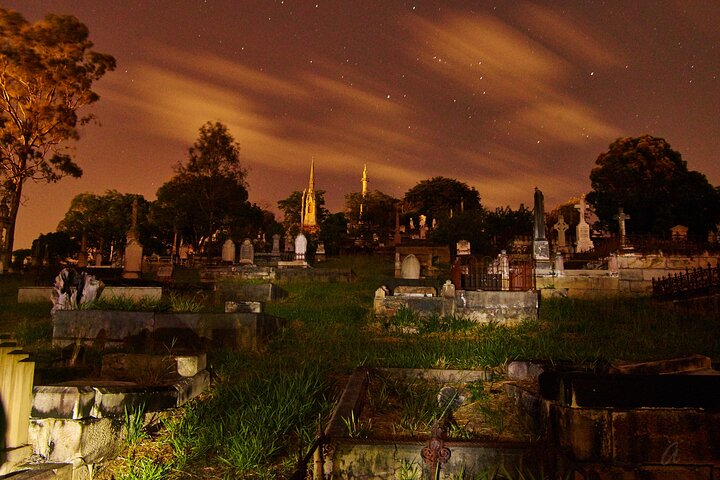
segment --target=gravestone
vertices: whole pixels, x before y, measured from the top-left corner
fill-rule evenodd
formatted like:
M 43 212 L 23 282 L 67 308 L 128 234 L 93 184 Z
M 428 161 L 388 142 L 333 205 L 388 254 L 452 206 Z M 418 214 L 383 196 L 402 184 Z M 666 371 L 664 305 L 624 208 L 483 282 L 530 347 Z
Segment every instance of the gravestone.
M 457 256 L 466 256 L 471 254 L 471 245 L 469 241 L 467 240 L 461 240 L 456 243 Z
M 410 254 L 403 259 L 401 266 L 401 278 L 406 279 L 420 279 L 420 263 L 416 256 L 412 254 Z
M 319 262 L 323 262 L 326 260 L 326 256 L 325 247 L 323 242 L 319 242 L 316 251 L 315 257 L 315 261 Z
M 544 197 L 542 192 L 536 186 L 534 196 L 534 227 L 533 250 L 533 258 L 535 262 L 536 275 L 547 275 L 551 273 L 551 269 L 549 243 L 546 237 L 544 213 Z
M 249 238 L 246 238 L 241 245 L 240 250 L 240 255 L 238 263 L 246 265 L 250 265 L 254 264 L 254 248 Z
M 125 259 L 122 277 L 126 279 L 139 279 L 141 275 L 142 265 L 142 257 L 143 247 L 137 240 L 131 239 L 127 244 L 124 257 Z
M 625 213 L 622 207 L 620 207 L 617 216 L 616 214 L 613 218 L 617 220 L 618 222 L 620 241 L 620 245 L 623 249 L 627 244 L 626 229 L 625 221 L 630 219 L 630 216 Z
M 590 227 L 586 220 L 586 210 L 585 197 L 583 194 L 581 197 L 580 203 L 573 206 L 580 211 L 580 220 L 576 228 L 576 235 L 577 241 L 576 248 L 576 252 L 585 252 L 594 249 L 594 244 L 590 238 Z
M 271 255 L 275 256 L 279 256 L 280 254 L 280 235 L 275 233 L 272 237 L 272 248 Z
M 506 291 L 510 289 L 510 266 L 509 257 L 507 254 L 506 250 L 501 250 L 501 252 L 498 256 L 498 267 L 501 274 L 502 290 Z
M 295 239 L 294 246 L 295 256 L 295 260 L 305 261 L 306 257 L 307 247 L 307 239 L 302 232 L 297 235 Z
M 136 198 L 133 203 L 132 210 L 132 220 L 131 227 L 127 235 L 127 242 L 125 250 L 125 262 L 122 277 L 126 279 L 137 279 L 141 278 L 142 264 L 142 258 L 143 248 L 138 239 L 137 225 L 138 203 Z
M 682 242 L 687 241 L 687 237 L 688 227 L 681 225 L 676 225 L 670 229 L 672 241 L 677 242 Z
M 567 252 L 567 248 L 566 237 L 565 232 L 568 230 L 569 226 L 564 220 L 564 216 L 561 214 L 559 214 L 557 223 L 552 228 L 557 232 L 558 238 L 556 248 L 557 251 L 562 252 Z
M 224 243 L 222 247 L 222 255 L 221 253 L 222 261 L 225 262 L 234 263 L 235 261 L 236 248 L 234 242 L 228 238 Z
M 554 263 L 554 272 L 556 276 L 564 276 L 564 262 L 563 253 L 559 252 L 555 254 Z
M 456 299 L 456 290 L 455 286 L 450 280 L 446 280 L 444 285 L 442 286 L 441 293 L 442 302 L 441 313 L 444 316 L 450 316 L 455 315 L 457 302 Z
M 99 266 L 98 267 L 102 265 L 102 252 L 97 252 L 94 258 L 95 266 Z
M 289 232 L 285 235 L 284 251 L 289 254 L 294 252 L 294 241 L 292 237 Z

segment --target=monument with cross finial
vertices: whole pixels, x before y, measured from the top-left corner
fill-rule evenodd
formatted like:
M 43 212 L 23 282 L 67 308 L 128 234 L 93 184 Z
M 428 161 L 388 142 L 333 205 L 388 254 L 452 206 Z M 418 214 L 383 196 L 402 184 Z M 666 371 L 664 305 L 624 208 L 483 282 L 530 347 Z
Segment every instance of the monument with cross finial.
M 586 210 L 585 195 L 581 195 L 580 203 L 573 206 L 580 211 L 580 219 L 578 224 L 576 227 L 576 238 L 577 236 L 576 252 L 585 252 L 594 249 L 594 244 L 590 237 L 590 227 L 586 220 Z
M 549 275 L 552 270 L 552 266 L 550 259 L 549 243 L 546 237 L 545 230 L 544 205 L 544 194 L 535 186 L 534 199 L 534 224 L 533 247 L 533 258 L 535 262 L 536 275 Z
M 137 225 L 138 207 L 138 201 L 136 197 L 133 201 L 131 227 L 127 234 L 127 240 L 124 258 L 125 258 L 122 278 L 129 279 L 141 279 L 143 246 L 139 243 L 139 237 Z
M 626 228 L 625 221 L 631 219 L 630 215 L 625 214 L 623 207 L 619 207 L 618 214 L 613 217 L 614 219 L 618 221 L 620 242 L 620 247 L 623 249 L 628 247 L 626 232 Z

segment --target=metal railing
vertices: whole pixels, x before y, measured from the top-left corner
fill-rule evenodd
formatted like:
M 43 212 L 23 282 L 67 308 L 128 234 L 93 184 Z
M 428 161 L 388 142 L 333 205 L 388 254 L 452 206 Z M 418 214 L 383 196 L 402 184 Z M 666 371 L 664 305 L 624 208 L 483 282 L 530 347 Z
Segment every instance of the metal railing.
M 656 279 L 652 278 L 653 297 L 660 299 L 679 299 L 710 295 L 720 292 L 720 264 L 713 266 L 709 263 L 706 268 L 700 268 L 686 269 L 684 273 L 677 273 Z

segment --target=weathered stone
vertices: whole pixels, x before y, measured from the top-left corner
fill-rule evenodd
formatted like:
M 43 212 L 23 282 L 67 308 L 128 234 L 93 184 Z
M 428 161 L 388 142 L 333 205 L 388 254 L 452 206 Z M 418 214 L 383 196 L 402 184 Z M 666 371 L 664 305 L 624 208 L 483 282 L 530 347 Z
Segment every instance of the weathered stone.
M 69 463 L 78 458 L 82 458 L 85 463 L 95 463 L 116 457 L 124 447 L 122 423 L 110 418 L 66 419 L 31 419 L 29 433 L 30 442 L 34 448 L 34 453 L 40 455 L 48 461 Z
M 411 286 L 401 285 L 394 288 L 393 295 L 397 296 L 401 296 L 405 295 L 410 296 L 426 296 L 431 297 L 436 295 L 436 291 L 434 287 L 428 286 Z
M 37 386 L 33 388 L 33 398 L 31 414 L 32 418 L 56 418 L 79 419 L 90 417 L 95 400 L 95 390 L 90 386 Z
M 606 410 L 579 409 L 555 405 L 551 406 L 551 416 L 556 420 L 555 431 L 556 435 L 555 439 L 560 447 L 572 452 L 574 458 L 580 461 L 609 461 L 612 457 L 612 429 L 610 413 Z

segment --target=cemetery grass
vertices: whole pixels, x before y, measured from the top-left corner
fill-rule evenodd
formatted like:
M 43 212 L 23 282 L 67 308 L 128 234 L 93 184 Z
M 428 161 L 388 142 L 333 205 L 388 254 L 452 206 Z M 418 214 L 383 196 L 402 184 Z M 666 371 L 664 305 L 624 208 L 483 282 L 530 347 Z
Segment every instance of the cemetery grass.
M 298 459 L 312 442 L 320 426 L 324 425 L 350 373 L 358 366 L 433 368 L 491 368 L 502 374 L 507 360 L 534 359 L 583 365 L 590 368 L 620 360 L 647 360 L 699 353 L 720 360 L 720 343 L 713 320 L 680 315 L 647 299 L 549 300 L 541 302 L 539 322 L 526 322 L 510 328 L 496 324 L 470 325 L 451 319 L 436 318 L 430 322 L 407 315 L 401 320 L 412 328 L 397 330 L 371 316 L 374 291 L 392 275 L 392 260 L 366 256 L 333 259 L 323 266 L 330 268 L 352 268 L 358 279 L 352 283 L 293 282 L 281 284 L 289 293 L 288 299 L 266 304 L 266 312 L 287 319 L 287 327 L 259 354 L 224 351 L 208 352 L 214 380 L 211 390 L 184 408 L 164 415 L 159 428 L 102 469 L 98 478 L 112 479 L 159 478 L 288 478 Z M 0 281 L 0 326 L 33 352 L 48 351 L 52 325 L 49 314 L 49 304 L 16 304 L 17 288 L 23 281 L 11 278 Z

